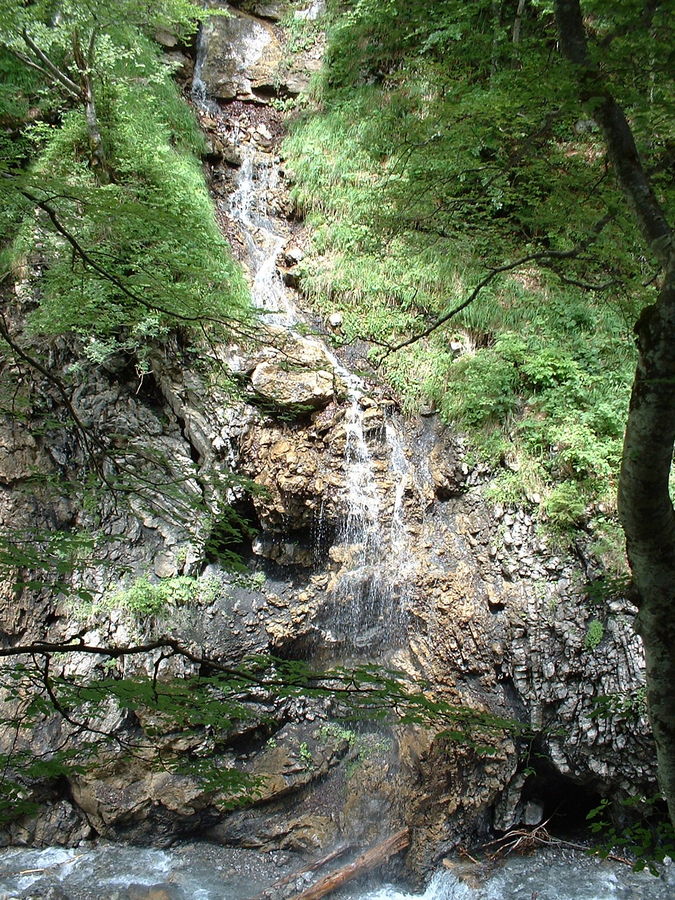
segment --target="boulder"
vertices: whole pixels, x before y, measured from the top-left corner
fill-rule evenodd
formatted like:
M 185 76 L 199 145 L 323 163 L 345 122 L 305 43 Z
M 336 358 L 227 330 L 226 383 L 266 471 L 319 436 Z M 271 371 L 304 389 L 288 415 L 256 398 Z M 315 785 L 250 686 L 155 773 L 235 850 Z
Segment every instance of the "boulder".
M 251 383 L 256 393 L 261 397 L 277 406 L 295 408 L 302 406 L 320 408 L 328 405 L 334 397 L 334 377 L 332 372 L 325 369 L 315 370 L 300 368 L 292 369 L 282 363 L 262 362 L 256 368 L 251 377 Z
M 201 74 L 208 95 L 220 100 L 242 99 L 247 100 L 257 99 L 258 94 L 268 95 L 276 93 L 278 82 L 278 72 L 284 58 L 282 46 L 270 24 L 233 8 L 229 17 L 212 17 L 204 24 L 204 35 L 207 49 Z
M 263 0 L 263 2 L 253 2 L 248 4 L 251 11 L 256 15 L 262 18 L 268 19 L 275 22 L 279 21 L 285 16 L 288 11 L 289 5 L 288 0 Z
M 271 96 L 297 95 L 308 88 L 311 77 L 320 70 L 325 38 L 319 34 L 314 36 L 311 45 L 295 51 L 283 44 L 270 20 L 277 21 L 283 14 L 283 3 L 260 3 L 247 6 L 258 16 L 221 4 L 216 5 L 228 7 L 230 15 L 213 17 L 202 26 L 206 51 L 201 74 L 208 96 L 221 100 L 239 99 L 264 101 Z M 300 18 L 315 18 L 307 15 Z
M 316 341 L 288 332 L 277 326 L 266 326 L 268 346 L 257 357 L 251 360 L 251 384 L 258 398 L 283 409 L 322 409 L 337 397 L 345 397 L 346 385 L 335 368 L 334 363 L 324 347 Z

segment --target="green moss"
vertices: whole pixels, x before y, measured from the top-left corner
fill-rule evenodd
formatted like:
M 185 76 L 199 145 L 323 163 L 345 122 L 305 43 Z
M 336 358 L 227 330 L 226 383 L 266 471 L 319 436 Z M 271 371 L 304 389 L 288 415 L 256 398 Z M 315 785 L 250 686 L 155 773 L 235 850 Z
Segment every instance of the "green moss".
M 138 578 L 127 588 L 114 594 L 105 603 L 111 608 L 120 608 L 126 610 L 135 616 L 141 617 L 161 615 L 178 606 L 189 605 L 197 600 L 199 593 L 199 583 L 196 579 L 186 576 L 182 576 L 159 579 L 155 582 L 151 582 L 148 576 L 144 575 Z

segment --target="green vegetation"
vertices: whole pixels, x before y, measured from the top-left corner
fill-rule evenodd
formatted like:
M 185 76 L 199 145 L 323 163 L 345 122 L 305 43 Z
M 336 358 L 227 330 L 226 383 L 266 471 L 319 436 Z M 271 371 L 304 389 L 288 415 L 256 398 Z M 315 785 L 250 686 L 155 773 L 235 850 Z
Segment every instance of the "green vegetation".
M 590 830 L 594 836 L 595 844 L 592 851 L 605 858 L 616 852 L 619 847 L 634 860 L 633 869 L 637 871 L 648 869 L 655 877 L 660 874 L 657 864 L 663 863 L 667 856 L 672 858 L 675 853 L 675 830 L 670 822 L 664 820 L 660 810 L 663 800 L 659 797 L 630 797 L 623 801 L 622 806 L 630 812 L 635 821 L 623 827 L 617 827 L 612 820 L 610 800 L 604 799 L 587 816 Z
M 297 118 L 285 148 L 295 179 L 295 201 L 310 225 L 313 252 L 302 262 L 302 287 L 319 312 L 343 311 L 343 339 L 366 338 L 376 344 L 372 354 L 409 409 L 431 399 L 445 420 L 459 423 L 493 464 L 514 463 L 501 471 L 496 489 L 509 501 L 537 493 L 543 498 L 541 513 L 555 531 L 564 532 L 597 516 L 598 504 L 613 509 L 624 421 L 635 358 L 630 331 L 637 312 L 654 297 L 653 272 L 638 252 L 638 234 L 606 169 L 606 155 L 596 126 L 580 119 L 578 101 L 565 75 L 565 62 L 550 51 L 556 35 L 549 2 L 530 3 L 515 39 L 512 4 L 357 1 L 330 4 L 328 62 L 314 112 Z M 612 44 L 611 66 L 631 66 L 624 102 L 641 111 L 636 126 L 642 147 L 658 161 L 664 149 L 666 92 L 657 77 L 649 110 L 639 101 L 648 73 L 620 57 L 618 42 Z M 487 280 L 477 296 L 442 328 L 392 355 L 386 349 L 414 336 L 464 302 L 482 280 Z M 597 1 L 597 40 L 602 40 L 616 24 L 617 10 Z M 642 47 L 647 36 L 632 32 L 627 44 Z M 500 273 L 493 271 L 520 258 L 526 261 Z M 657 175 L 658 188 L 666 191 L 667 180 Z
M 613 717 L 631 722 L 636 722 L 647 717 L 646 689 L 642 686 L 630 692 L 601 695 L 594 699 L 594 709 L 592 714 L 594 718 L 608 718 Z
M 13 750 L 0 754 L 0 824 L 36 810 L 47 786 L 58 779 L 89 771 L 92 764 L 104 765 L 110 753 L 118 765 L 123 754 L 143 756 L 163 770 L 181 773 L 195 779 L 211 797 L 207 798 L 219 809 L 231 808 L 254 798 L 259 780 L 247 773 L 230 742 L 244 723 L 274 725 L 273 702 L 287 698 L 330 698 L 334 716 L 391 721 L 393 709 L 397 709 L 397 721 L 445 727 L 445 738 L 473 747 L 476 754 L 489 754 L 506 735 L 524 733 L 520 723 L 425 696 L 424 686 L 410 681 L 406 674 L 369 665 L 347 670 L 339 668 L 319 673 L 303 662 L 265 657 L 246 658 L 235 666 L 204 658 L 168 638 L 150 642 L 145 649 L 158 651 L 165 670 L 150 662 L 151 676 L 133 667 L 134 677 L 124 677 L 125 664 L 136 654 L 135 648 L 94 648 L 95 671 L 82 675 L 84 644 L 77 641 L 55 653 L 48 647 L 23 656 L 19 647 L 9 652 L 17 657 L 14 665 L 0 670 L 0 686 L 8 699 L 16 702 L 20 711 L 0 720 L 15 738 Z M 316 735 L 324 740 L 347 740 L 357 751 L 356 763 L 389 751 L 391 742 L 374 733 L 358 736 L 338 722 L 321 725 Z M 53 728 L 62 730 L 59 751 L 47 759 L 33 760 L 27 747 L 35 726 L 56 712 L 60 715 L 52 719 Z M 113 708 L 136 713 L 123 741 L 100 727 Z M 300 741 L 296 753 L 306 768 L 314 764 L 310 744 Z M 174 658 L 193 675 L 168 678 Z M 265 745 L 272 750 L 278 745 L 273 736 Z M 188 746 L 200 749 L 186 753 Z
M 90 5 L 84 1 L 61 4 L 58 20 L 52 22 L 53 4 L 44 2 L 24 6 L 4 1 L 0 43 L 0 64 L 11 81 L 6 94 L 0 95 L 0 116 L 11 125 L 12 139 L 3 145 L 2 218 L 0 226 L 1 268 L 14 273 L 41 301 L 27 321 L 32 333 L 47 335 L 71 334 L 81 337 L 83 358 L 99 363 L 116 353 L 124 353 L 142 373 L 147 369 L 149 356 L 176 328 L 195 339 L 216 331 L 226 334 L 228 326 L 245 327 L 251 315 L 244 280 L 219 232 L 197 158 L 204 143 L 193 116 L 170 78 L 171 70 L 148 35 L 161 25 L 186 34 L 202 11 L 186 0 L 138 0 Z
M 604 636 L 605 629 L 603 623 L 597 619 L 593 619 L 588 623 L 584 642 L 586 649 L 591 650 L 595 649 L 601 642 Z
M 130 587 L 111 596 L 106 604 L 113 608 L 120 608 L 125 609 L 137 616 L 146 616 L 166 614 L 171 607 L 189 605 L 197 599 L 199 590 L 198 580 L 185 575 L 171 578 L 163 578 L 154 583 L 145 575 L 136 579 Z

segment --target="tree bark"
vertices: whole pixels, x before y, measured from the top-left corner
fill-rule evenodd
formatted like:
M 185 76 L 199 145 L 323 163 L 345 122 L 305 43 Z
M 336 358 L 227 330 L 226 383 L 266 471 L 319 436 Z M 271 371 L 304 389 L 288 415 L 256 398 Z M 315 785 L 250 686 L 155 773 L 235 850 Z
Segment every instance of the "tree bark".
M 99 124 L 92 78 L 92 71 L 97 31 L 93 28 L 86 53 L 83 51 L 77 31 L 72 33 L 72 49 L 79 79 L 79 84 L 53 62 L 24 29 L 22 36 L 25 44 L 39 61 L 39 65 L 18 55 L 25 62 L 50 77 L 82 105 L 85 115 L 90 148 L 90 158 L 92 167 L 101 183 L 109 183 L 115 180 L 113 171 L 107 157 Z
M 410 829 L 405 828 L 358 856 L 354 861 L 324 877 L 311 887 L 299 894 L 294 896 L 291 900 L 317 900 L 331 893 L 349 881 L 366 873 L 376 866 L 385 862 L 393 855 L 407 848 L 410 842 Z
M 528 0 L 519 0 L 512 29 L 512 41 L 514 45 L 519 45 L 521 28 L 525 5 Z
M 647 702 L 656 745 L 659 782 L 668 805 L 671 820 L 675 826 L 675 515 L 669 489 L 675 434 L 675 258 L 672 229 L 658 201 L 642 163 L 627 119 L 589 55 L 579 0 L 555 0 L 555 10 L 562 54 L 575 66 L 580 99 L 601 128 L 611 163 L 624 196 L 644 239 L 665 273 L 657 302 L 643 312 L 636 325 L 638 360 L 626 428 L 618 494 L 619 513 L 626 540 L 626 551 L 638 597 L 639 611 L 635 627 L 641 635 L 646 657 Z
M 87 54 L 83 52 L 77 31 L 73 32 L 72 41 L 73 53 L 80 77 L 81 87 L 80 97 L 84 108 L 90 147 L 90 154 L 91 164 L 97 175 L 98 179 L 101 183 L 109 183 L 115 179 L 107 157 L 99 124 L 92 78 L 92 68 L 97 30 L 93 29 Z
M 619 485 L 619 512 L 626 539 L 626 550 L 639 600 L 636 629 L 642 638 L 646 660 L 647 697 L 650 719 L 656 744 L 659 781 L 668 805 L 671 820 L 675 826 L 675 513 L 669 492 L 675 429 L 675 266 L 674 259 L 670 265 L 657 303 L 645 311 L 636 325 L 639 355 L 626 429 Z
M 579 0 L 556 0 L 555 9 L 561 50 L 564 56 L 575 65 L 580 99 L 602 130 L 608 154 L 624 197 L 648 245 L 660 264 L 667 266 L 672 246 L 672 230 L 656 197 L 641 161 L 630 126 L 623 111 L 604 82 L 602 74 L 589 57 L 585 32 Z

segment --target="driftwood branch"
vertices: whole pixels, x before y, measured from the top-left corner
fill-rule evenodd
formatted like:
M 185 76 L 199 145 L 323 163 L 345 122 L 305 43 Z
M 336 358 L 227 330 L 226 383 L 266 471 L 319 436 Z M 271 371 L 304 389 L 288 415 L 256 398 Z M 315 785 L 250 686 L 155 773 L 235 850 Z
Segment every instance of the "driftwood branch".
M 317 900 L 331 893 L 350 881 L 361 876 L 377 866 L 385 862 L 392 856 L 407 848 L 410 842 L 410 829 L 405 828 L 361 854 L 354 861 L 324 877 L 314 885 L 301 893 L 294 896 L 291 900 Z
M 277 900 L 279 889 L 291 883 L 306 874 L 317 871 L 328 863 L 342 856 L 351 849 L 351 845 L 345 844 L 333 850 L 329 853 L 312 862 L 303 868 L 283 877 L 250 900 Z

